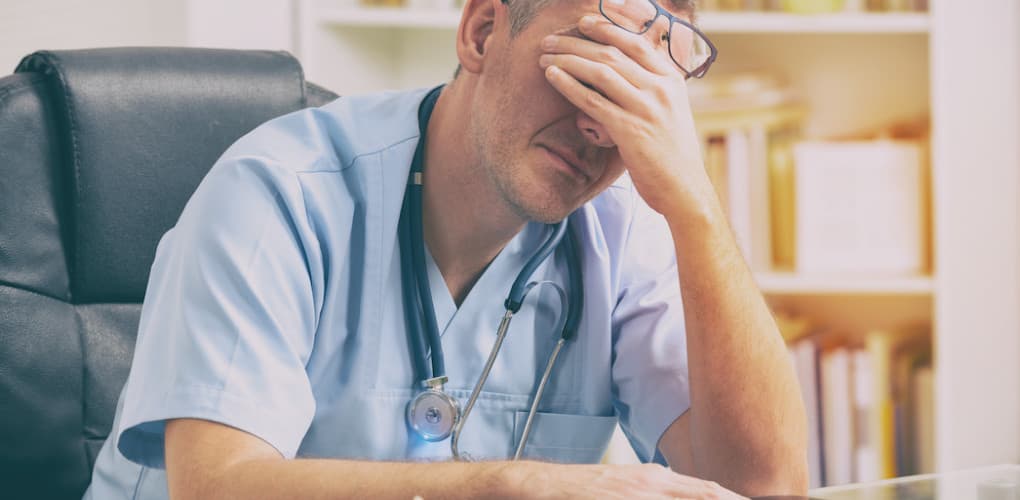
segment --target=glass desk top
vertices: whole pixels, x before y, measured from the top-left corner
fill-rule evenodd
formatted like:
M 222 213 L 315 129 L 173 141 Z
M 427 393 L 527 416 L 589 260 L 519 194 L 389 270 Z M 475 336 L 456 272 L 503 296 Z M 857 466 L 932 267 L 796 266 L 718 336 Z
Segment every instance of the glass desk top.
M 1000 465 L 936 474 L 918 475 L 867 483 L 828 487 L 812 490 L 809 495 L 813 499 L 836 500 L 925 500 L 933 499 L 942 500 L 1020 500 L 1020 465 Z

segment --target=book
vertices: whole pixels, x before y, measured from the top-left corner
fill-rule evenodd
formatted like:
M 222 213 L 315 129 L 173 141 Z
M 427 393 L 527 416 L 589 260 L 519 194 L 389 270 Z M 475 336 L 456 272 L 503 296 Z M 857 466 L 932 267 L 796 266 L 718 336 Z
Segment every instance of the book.
M 794 185 L 794 168 L 792 151 L 788 136 L 790 132 L 777 132 L 771 141 L 769 155 L 769 172 L 770 216 L 772 264 L 775 269 L 793 269 L 795 264 L 795 213 L 796 203 Z
M 924 202 L 921 194 L 922 180 L 922 149 L 919 142 L 879 140 L 852 142 L 800 142 L 794 145 L 796 206 L 796 269 L 800 272 L 829 273 L 863 273 L 913 275 L 923 273 L 926 252 Z
M 768 132 L 763 124 L 755 124 L 746 129 L 748 150 L 747 155 L 748 194 L 749 198 L 748 204 L 750 227 L 749 233 L 751 254 L 750 259 L 752 269 L 759 270 L 766 270 L 772 268 L 771 220 L 769 178 L 770 173 L 769 164 L 769 141 Z
M 747 133 L 743 129 L 733 128 L 725 136 L 727 167 L 728 214 L 730 224 L 739 248 L 751 268 L 755 270 L 752 243 L 752 220 L 750 147 Z
M 872 353 L 866 349 L 852 349 L 851 354 L 851 365 L 854 409 L 853 414 L 854 426 L 854 467 L 853 474 L 854 482 L 869 482 L 879 480 L 882 474 L 879 455 L 879 446 L 878 437 L 872 417 L 876 406 L 875 389 L 877 378 L 874 372 L 874 361 Z
M 903 341 L 903 335 L 896 332 L 881 330 L 867 332 L 865 339 L 865 348 L 869 354 L 871 365 L 872 405 L 868 416 L 870 439 L 876 450 L 876 469 L 877 479 L 891 478 L 896 476 L 893 393 L 891 367 L 894 346 Z
M 893 349 L 890 367 L 892 410 L 895 416 L 894 446 L 895 464 L 895 475 L 899 476 L 919 474 L 922 470 L 916 461 L 917 449 L 920 444 L 916 441 L 914 420 L 916 413 L 913 383 L 914 374 L 918 368 L 929 365 L 931 361 L 931 342 L 928 330 L 921 330 L 896 343 Z
M 817 488 L 825 485 L 824 464 L 822 446 L 823 432 L 821 418 L 821 409 L 818 346 L 812 338 L 803 338 L 789 347 L 795 370 L 799 383 L 807 417 L 808 437 L 807 459 L 809 476 L 809 488 Z
M 824 466 L 825 481 L 827 486 L 854 483 L 854 429 L 853 390 L 851 376 L 851 356 L 850 347 L 838 346 L 823 351 L 821 356 L 822 414 Z
M 726 147 L 725 138 L 720 136 L 712 136 L 707 139 L 705 147 L 704 162 L 707 174 L 714 187 L 721 206 L 728 218 L 730 213 L 729 206 L 729 194 Z
M 934 433 L 934 374 L 931 365 L 926 365 L 917 368 L 913 373 L 912 380 L 912 388 L 913 410 L 912 421 L 914 432 L 914 460 L 918 473 L 931 473 L 935 471 Z

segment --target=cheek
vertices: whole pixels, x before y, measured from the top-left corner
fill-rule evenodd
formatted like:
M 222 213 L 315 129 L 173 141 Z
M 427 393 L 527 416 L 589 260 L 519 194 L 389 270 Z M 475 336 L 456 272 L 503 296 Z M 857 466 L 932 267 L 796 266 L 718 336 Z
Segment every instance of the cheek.
M 607 188 L 617 180 L 626 170 L 624 165 L 618 154 L 618 150 L 614 148 L 608 154 L 606 160 L 606 168 L 602 176 L 593 188 L 596 194 Z

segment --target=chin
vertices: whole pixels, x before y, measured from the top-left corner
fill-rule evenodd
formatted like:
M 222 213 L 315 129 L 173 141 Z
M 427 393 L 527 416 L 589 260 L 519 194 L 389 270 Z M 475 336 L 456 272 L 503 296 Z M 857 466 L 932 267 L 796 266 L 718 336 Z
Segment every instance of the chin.
M 535 222 L 546 224 L 555 224 L 560 222 L 566 218 L 571 212 L 565 212 L 567 213 L 554 214 L 539 214 L 529 219 Z
M 527 182 L 516 182 L 508 183 L 508 189 L 503 190 L 504 199 L 518 216 L 526 220 L 548 224 L 557 223 L 563 220 L 587 200 L 582 186 L 567 181 L 560 175 L 548 172 L 539 172 L 546 174 L 545 178 L 537 174 Z
M 551 224 L 557 223 L 563 220 L 579 207 L 580 204 L 574 204 L 559 197 L 553 197 L 552 199 L 542 200 L 534 200 L 529 204 L 515 204 L 515 208 L 518 214 L 529 221 Z

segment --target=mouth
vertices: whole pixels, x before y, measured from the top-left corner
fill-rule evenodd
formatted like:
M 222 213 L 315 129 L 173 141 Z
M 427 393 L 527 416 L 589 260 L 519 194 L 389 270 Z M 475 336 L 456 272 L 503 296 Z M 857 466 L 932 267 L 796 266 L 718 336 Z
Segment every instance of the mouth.
M 543 145 L 539 145 L 547 154 L 556 166 L 566 173 L 587 183 L 591 180 L 587 171 L 582 168 L 580 160 L 572 153 L 567 150 L 547 146 Z

